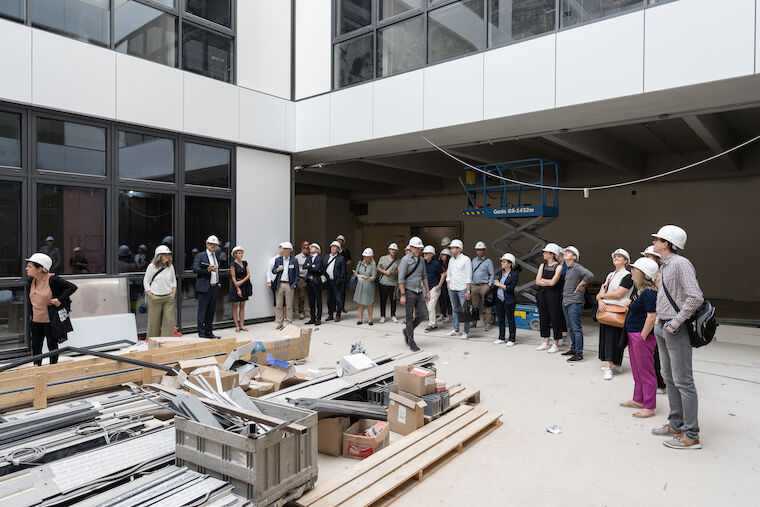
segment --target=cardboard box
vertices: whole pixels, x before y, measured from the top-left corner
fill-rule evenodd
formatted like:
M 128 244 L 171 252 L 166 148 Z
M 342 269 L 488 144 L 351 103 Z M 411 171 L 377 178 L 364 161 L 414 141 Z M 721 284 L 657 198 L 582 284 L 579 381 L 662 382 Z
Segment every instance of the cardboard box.
M 390 428 L 387 426 L 377 435 L 373 437 L 362 436 L 364 432 L 376 423 L 381 421 L 366 419 L 360 419 L 343 433 L 343 456 L 356 459 L 363 459 L 389 445 Z
M 422 396 L 428 394 L 434 393 L 436 388 L 435 379 L 435 372 L 432 370 L 412 365 L 398 366 L 394 368 L 394 384 L 398 385 L 400 391 L 403 391 L 416 396 Z
M 246 392 L 249 396 L 254 397 L 259 397 L 274 391 L 274 384 L 267 382 L 252 380 L 248 384 L 246 388 Z
M 195 359 L 182 360 L 178 362 L 180 368 L 188 374 L 191 374 L 193 370 L 203 367 L 210 366 L 219 366 L 219 363 L 216 358 L 212 357 L 205 358 Z
M 287 387 L 301 383 L 306 381 L 305 376 L 297 373 L 293 365 L 286 369 L 275 366 L 265 366 L 261 365 L 259 369 L 260 373 L 259 378 L 260 381 L 274 384 L 274 391 L 278 391 Z
M 234 372 L 219 370 L 219 373 L 223 391 L 226 392 L 238 386 L 238 374 Z M 217 390 L 216 377 L 214 371 L 205 371 L 199 374 L 204 377 L 214 390 Z M 193 372 L 190 376 L 189 381 L 203 388 L 203 386 L 191 376 L 197 374 Z
M 388 419 L 391 431 L 404 435 L 411 433 L 424 425 L 424 408 L 426 404 L 421 398 L 404 392 L 400 392 L 397 385 L 394 385 L 389 396 Z
M 289 325 L 284 328 L 260 339 L 253 339 L 234 350 L 228 355 L 224 363 L 230 365 L 236 360 L 242 359 L 261 364 L 267 364 L 267 354 L 271 354 L 276 359 L 286 361 L 305 358 L 309 355 L 311 336 L 313 328 L 302 329 L 293 325 Z
M 343 433 L 351 426 L 349 417 L 336 417 L 318 420 L 318 452 L 334 456 L 340 456 L 343 448 Z

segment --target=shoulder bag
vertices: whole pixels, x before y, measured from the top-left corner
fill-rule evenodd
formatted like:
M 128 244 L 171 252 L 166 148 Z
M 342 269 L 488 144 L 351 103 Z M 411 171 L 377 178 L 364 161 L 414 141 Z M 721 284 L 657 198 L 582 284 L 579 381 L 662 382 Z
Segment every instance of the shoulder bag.
M 63 337 L 69 332 L 74 331 L 69 312 L 63 305 L 56 307 L 51 304 L 48 308 L 48 312 L 50 323 L 51 334 L 55 337 Z
M 689 335 L 690 342 L 693 348 L 698 348 L 710 343 L 715 335 L 718 324 L 716 314 L 716 310 L 706 298 L 700 307 L 694 312 L 693 316 L 684 323 Z M 670 294 L 665 284 L 661 280 L 661 285 L 670 303 L 677 313 L 681 311 Z
M 628 310 L 626 307 L 619 305 L 605 303 L 605 311 L 598 310 L 596 316 L 598 322 L 612 327 L 623 328 Z M 609 286 L 613 275 L 608 280 L 604 287 L 605 293 Z

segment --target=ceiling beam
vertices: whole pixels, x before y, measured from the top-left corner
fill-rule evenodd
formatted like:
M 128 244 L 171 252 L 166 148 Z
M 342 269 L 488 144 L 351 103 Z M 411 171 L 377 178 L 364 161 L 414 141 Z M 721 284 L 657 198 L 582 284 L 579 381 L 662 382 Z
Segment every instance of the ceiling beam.
M 456 180 L 464 175 L 464 169 L 455 161 L 438 151 L 404 155 L 366 159 L 365 161 L 376 165 L 429 175 L 451 180 Z
M 311 168 L 304 170 L 310 173 L 314 173 L 345 177 L 385 184 L 401 186 L 413 186 L 435 190 L 439 190 L 443 184 L 441 178 L 401 169 L 386 167 L 363 161 L 356 161 L 347 163 L 335 164 L 327 164 L 320 168 Z
M 295 176 L 296 184 L 305 184 L 313 186 L 318 186 L 330 189 L 341 189 L 351 191 L 360 191 L 365 192 L 369 190 L 380 192 L 386 192 L 390 193 L 393 189 L 392 185 L 381 184 L 353 178 L 315 173 L 306 171 L 298 171 Z
M 603 130 L 584 131 L 542 136 L 546 141 L 618 170 L 637 176 L 643 175 L 645 171 L 645 157 L 637 150 Z
M 735 143 L 728 127 L 722 119 L 716 114 L 710 115 L 695 115 L 683 117 L 683 120 L 702 141 L 714 154 L 718 154 L 732 147 Z M 741 171 L 740 157 L 734 152 L 720 158 L 724 163 L 728 164 L 729 168 L 734 171 Z

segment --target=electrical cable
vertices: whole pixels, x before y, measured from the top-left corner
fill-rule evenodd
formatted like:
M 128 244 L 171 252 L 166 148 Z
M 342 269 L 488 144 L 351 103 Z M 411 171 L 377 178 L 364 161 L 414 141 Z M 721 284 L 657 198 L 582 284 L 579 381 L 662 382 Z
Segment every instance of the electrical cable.
M 36 463 L 46 455 L 47 452 L 44 446 L 36 446 L 32 447 L 26 447 L 17 449 L 8 453 L 1 458 L 15 466 L 31 464 Z

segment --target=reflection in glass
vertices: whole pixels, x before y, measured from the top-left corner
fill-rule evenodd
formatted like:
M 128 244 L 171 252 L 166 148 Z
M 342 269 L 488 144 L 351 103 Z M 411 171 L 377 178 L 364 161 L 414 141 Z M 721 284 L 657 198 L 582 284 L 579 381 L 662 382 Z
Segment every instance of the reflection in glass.
M 115 47 L 116 51 L 143 58 L 158 63 L 176 67 L 177 59 L 177 17 L 163 12 L 132 0 L 116 0 L 114 12 L 114 25 Z
M 357 29 L 370 25 L 372 22 L 372 0 L 337 0 L 335 6 L 337 35 L 345 34 Z
M 619 13 L 632 10 L 643 6 L 642 0 L 585 0 L 581 2 L 574 0 L 561 0 L 561 27 L 567 27 Z
M 21 117 L 19 114 L 0 111 L 0 166 L 21 167 Z
M 186 142 L 185 145 L 185 183 L 188 184 L 228 188 L 230 186 L 231 158 L 231 154 L 229 149 Z
M 226 27 L 231 27 L 231 0 L 186 0 L 186 12 L 190 13 Z
M 338 88 L 349 85 L 366 81 L 373 78 L 373 60 L 372 56 L 373 46 L 373 33 L 365 35 L 336 44 L 334 48 L 335 56 L 335 83 Z
M 230 221 L 231 205 L 229 199 L 188 196 L 185 199 L 185 259 L 184 266 L 186 270 L 192 269 L 192 263 L 196 254 L 206 249 L 205 242 L 207 237 L 212 234 L 217 236 L 222 244 L 216 249 L 216 255 L 221 267 L 227 268 L 230 251 Z
M 120 248 L 126 246 L 132 253 L 132 259 L 125 259 L 125 263 L 118 266 L 126 271 L 145 271 L 148 263 L 152 261 L 156 247 L 160 245 L 164 237 L 173 235 L 173 195 L 123 190 L 118 192 L 119 204 L 119 227 L 118 232 Z
M 37 168 L 41 170 L 57 171 L 93 175 L 105 175 L 106 169 L 106 129 L 72 122 L 41 118 L 37 119 Z
M 30 0 L 30 17 L 33 26 L 44 28 L 85 41 L 108 46 L 110 41 L 110 17 L 109 0 Z
M 485 44 L 484 7 L 484 0 L 465 0 L 429 12 L 429 35 L 428 63 L 433 63 L 463 55 L 484 49 Z
M 0 0 L 0 17 L 6 17 L 15 20 L 23 21 L 25 18 L 25 0 Z
M 378 30 L 378 44 L 377 77 L 387 76 L 422 67 L 425 62 L 424 16 L 420 15 Z
M 141 179 L 155 181 L 174 182 L 174 141 L 170 139 L 152 136 L 144 134 L 122 131 L 118 132 L 118 153 L 119 177 L 126 178 Z
M 489 12 L 488 37 L 488 46 L 495 46 L 548 32 L 555 29 L 556 0 L 489 0 L 488 7 Z
M 232 39 L 184 22 L 183 27 L 183 69 L 230 83 L 232 79 Z
M 382 20 L 404 13 L 410 10 L 422 7 L 423 0 L 380 0 L 379 5 L 379 19 Z
M 25 324 L 26 292 L 23 286 L 16 287 L 6 287 L 0 288 L 0 352 L 26 348 L 28 346 L 26 335 Z
M 19 277 L 23 275 L 23 267 L 21 261 L 21 182 L 0 181 L 0 217 L 2 217 L 3 234 L 0 238 L 0 276 Z
M 178 303 L 181 307 L 181 326 L 184 328 L 195 328 L 197 325 L 197 294 L 195 291 L 195 277 L 187 277 L 178 282 L 181 288 L 181 295 L 182 299 Z M 231 283 L 229 273 L 225 271 L 221 272 L 220 281 L 221 284 L 219 292 L 214 320 L 215 324 L 232 321 L 232 303 L 230 303 L 228 298 L 230 283 Z

